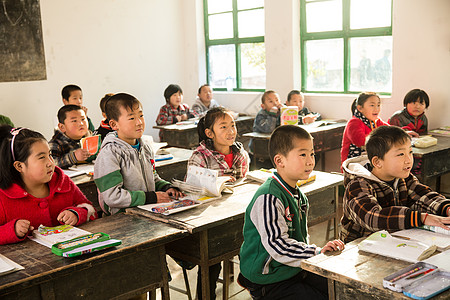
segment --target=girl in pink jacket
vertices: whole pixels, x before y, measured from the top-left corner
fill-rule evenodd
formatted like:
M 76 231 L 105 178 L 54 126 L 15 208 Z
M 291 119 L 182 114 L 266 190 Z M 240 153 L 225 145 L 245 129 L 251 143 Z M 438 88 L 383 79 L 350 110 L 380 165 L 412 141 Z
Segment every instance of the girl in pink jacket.
M 9 126 L 0 126 L 0 245 L 19 242 L 25 239 L 29 232 L 41 224 L 45 226 L 56 226 L 62 224 L 79 225 L 96 216 L 95 210 L 91 203 L 73 182 L 60 168 L 56 167 L 50 152 L 49 145 L 42 134 L 25 128 L 13 128 Z

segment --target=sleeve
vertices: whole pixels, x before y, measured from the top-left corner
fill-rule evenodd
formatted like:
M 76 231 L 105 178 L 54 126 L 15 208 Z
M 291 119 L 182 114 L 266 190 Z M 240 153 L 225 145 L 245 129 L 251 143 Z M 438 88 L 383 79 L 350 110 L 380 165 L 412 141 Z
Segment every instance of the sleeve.
M 130 191 L 124 188 L 119 156 L 114 154 L 112 146 L 103 147 L 97 158 L 94 168 L 94 180 L 99 192 L 99 202 L 105 212 L 110 213 L 110 208 L 116 208 L 118 209 L 131 207 L 146 204 L 146 195 L 144 191 Z
M 15 219 L 0 225 L 0 245 L 4 245 L 8 244 L 15 243 L 22 241 L 28 236 L 26 235 L 22 238 L 17 237 L 15 233 L 15 224 L 18 220 L 19 219 Z
M 187 166 L 191 166 L 191 165 L 200 167 L 204 168 L 208 168 L 208 166 L 207 161 L 205 157 L 202 153 L 198 151 L 194 151 L 190 158 L 189 158 Z
M 170 115 L 169 111 L 169 107 L 167 105 L 163 105 L 165 106 L 162 106 L 156 120 L 157 125 L 164 125 L 176 123 L 174 121 L 174 116 Z
M 413 210 L 405 206 L 399 206 L 381 207 L 377 200 L 376 196 L 372 194 L 373 188 L 364 180 L 355 179 L 348 184 L 345 191 L 343 203 L 345 213 L 352 220 L 360 226 L 368 230 L 373 232 L 381 230 L 386 230 L 390 231 L 395 230 L 406 229 L 421 226 L 422 224 L 419 211 Z
M 158 191 L 166 191 L 172 187 L 171 183 L 161 178 L 157 172 L 155 166 L 153 162 L 153 172 L 155 183 L 155 190 Z M 147 201 L 146 202 L 147 204 Z
M 198 114 L 194 109 L 190 109 L 188 105 L 186 103 L 185 107 L 188 118 L 195 118 L 199 116 L 199 112 Z
M 408 200 L 410 201 L 409 206 L 413 209 L 417 210 L 421 212 L 427 212 L 436 215 L 443 216 L 447 216 L 447 211 L 450 207 L 450 199 L 447 199 L 439 193 L 435 192 L 427 186 L 419 182 L 419 181 L 414 175 L 410 174 L 406 180 L 406 185 L 408 189 Z
M 67 168 L 77 163 L 78 161 L 76 158 L 75 154 L 75 150 L 72 150 L 67 153 L 64 153 L 62 147 L 57 141 L 51 140 L 49 143 L 51 154 L 57 166 L 61 168 Z
M 202 109 L 200 105 L 196 103 L 194 103 L 192 107 L 192 113 L 195 114 L 197 115 L 195 116 L 199 116 L 203 114 L 203 113 Z
M 389 124 L 394 126 L 401 127 L 403 126 L 400 123 L 400 119 L 397 113 L 394 113 L 388 121 Z
M 95 209 L 92 204 L 81 191 L 78 187 L 71 179 L 67 178 L 71 186 L 72 194 L 72 202 L 71 206 L 65 208 L 64 210 L 70 210 L 78 215 L 78 223 L 75 225 L 78 226 L 84 223 L 97 217 Z
M 277 115 L 274 113 L 270 112 L 266 114 L 262 113 L 258 113 L 255 119 L 253 129 L 254 132 L 269 133 L 271 133 L 276 127 L 277 119 Z
M 316 246 L 303 243 L 289 237 L 288 232 L 288 228 L 284 218 L 284 208 L 280 200 L 270 194 L 263 194 L 256 199 L 250 213 L 250 218 L 255 226 L 261 238 L 262 245 L 272 258 L 281 263 L 293 267 L 300 267 L 301 260 L 309 258 L 315 255 Z
M 358 119 L 352 119 L 347 123 L 348 130 L 346 131 L 348 135 L 348 137 L 351 143 L 359 147 L 361 147 L 365 145 L 366 136 L 364 128 L 362 124 L 364 123 Z

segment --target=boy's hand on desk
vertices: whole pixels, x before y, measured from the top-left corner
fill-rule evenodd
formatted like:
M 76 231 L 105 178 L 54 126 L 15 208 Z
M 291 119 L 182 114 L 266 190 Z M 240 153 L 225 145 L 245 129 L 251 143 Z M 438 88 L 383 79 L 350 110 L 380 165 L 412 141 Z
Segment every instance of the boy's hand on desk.
M 316 120 L 317 116 L 312 114 L 309 114 L 305 116 L 302 119 L 302 120 L 304 124 L 308 124 L 312 123 Z
M 69 210 L 64 210 L 58 215 L 57 220 L 62 223 L 67 225 L 71 225 L 73 226 L 77 224 L 78 222 L 78 218 L 76 214 Z
M 412 137 L 414 137 L 418 138 L 419 136 L 419 134 L 414 131 L 406 131 L 408 134 L 409 135 Z
M 15 224 L 15 233 L 18 238 L 22 238 L 30 231 L 34 229 L 34 227 L 30 225 L 30 221 L 23 219 L 19 219 Z
M 179 122 L 182 120 L 182 117 L 178 115 L 176 116 L 175 117 L 178 123 Z
M 345 245 L 343 241 L 337 239 L 337 240 L 330 241 L 322 248 L 321 253 L 323 253 L 329 251 L 340 251 L 344 249 L 345 247 Z
M 155 192 L 157 197 L 157 203 L 161 203 L 170 202 L 174 200 L 169 196 L 169 194 L 167 192 Z
M 78 161 L 85 161 L 90 155 L 88 150 L 86 149 L 78 148 L 78 149 L 73 152 L 75 152 L 75 156 Z
M 166 193 L 173 199 L 180 199 L 178 198 L 183 197 L 186 195 L 180 191 L 179 190 L 174 188 L 171 188 L 166 191 Z
M 443 217 L 435 215 L 423 213 L 422 212 L 421 217 L 422 221 L 424 225 L 427 225 L 440 227 L 446 230 L 450 230 L 450 227 L 445 225 L 448 224 L 450 224 L 450 217 Z
M 188 116 L 186 114 L 182 114 L 184 115 L 181 115 L 181 120 L 183 121 L 188 119 Z

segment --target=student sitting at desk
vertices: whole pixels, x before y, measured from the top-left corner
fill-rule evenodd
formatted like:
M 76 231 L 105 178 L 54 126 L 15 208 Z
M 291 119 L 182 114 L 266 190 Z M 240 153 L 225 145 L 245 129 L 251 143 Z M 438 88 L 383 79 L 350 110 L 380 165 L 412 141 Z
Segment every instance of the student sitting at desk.
M 90 136 L 91 132 L 88 130 L 88 126 L 84 110 L 79 105 L 65 105 L 58 110 L 58 122 L 59 120 L 58 128 L 49 143 L 51 149 L 51 153 L 57 165 L 61 168 L 67 168 L 80 163 L 89 162 L 95 159 L 96 155 L 90 155 L 87 149 L 81 149 L 80 140 L 84 137 Z
M 0 245 L 15 243 L 24 240 L 30 231 L 42 224 L 46 226 L 56 226 L 62 224 L 79 225 L 96 216 L 95 210 L 91 203 L 73 182 L 60 168 L 56 167 L 47 142 L 42 134 L 25 128 L 14 128 L 4 124 L 0 129 L 0 154 L 2 158 L 0 162 Z
M 289 106 L 297 106 L 299 110 L 298 111 L 298 123 L 301 124 L 309 124 L 314 122 L 315 121 L 321 120 L 321 116 L 319 113 L 311 112 L 308 108 L 304 106 L 304 96 L 300 91 L 296 90 L 291 90 L 293 91 L 290 91 L 287 97 L 286 105 Z
M 81 89 L 79 86 L 70 84 L 72 85 L 67 85 L 63 88 L 61 92 L 63 104 L 66 105 L 77 105 L 81 107 L 85 113 L 87 120 L 88 124 L 88 128 L 92 133 L 95 129 L 95 128 L 91 120 L 87 115 L 87 111 L 88 111 L 87 107 L 83 106 L 83 94 Z
M 100 102 L 100 106 L 103 118 L 97 130 L 96 131 L 97 134 L 100 134 L 101 138 L 102 142 L 103 141 L 108 133 L 113 131 L 109 124 L 109 121 L 106 116 L 105 107 L 106 102 L 108 101 L 110 97 L 114 95 L 113 93 L 109 93 L 104 95 Z
M 428 129 L 428 121 L 425 115 L 425 111 L 429 106 L 429 98 L 426 92 L 422 90 L 418 89 L 413 89 L 406 94 L 403 101 L 404 109 L 394 113 L 389 120 L 389 124 L 397 126 L 407 130 L 413 131 L 419 134 L 427 133 Z
M 103 211 L 108 215 L 124 211 L 125 208 L 152 203 L 169 202 L 182 195 L 178 190 L 172 187 L 170 183 L 160 178 L 155 169 L 154 155 L 149 145 L 141 139 L 145 129 L 145 123 L 142 106 L 138 99 L 131 95 L 123 93 L 113 95 L 107 102 L 105 108 L 107 117 L 110 121 L 111 128 L 115 131 L 108 134 L 103 142 L 94 167 L 94 180 L 99 191 L 99 203 Z
M 163 125 L 174 124 L 178 122 L 184 121 L 190 118 L 197 117 L 197 113 L 194 111 L 190 111 L 189 106 L 183 103 L 183 92 L 180 86 L 175 84 L 171 84 L 164 90 L 164 96 L 167 103 L 163 106 L 162 106 L 156 120 L 157 125 Z M 160 141 L 164 141 L 163 132 L 161 129 L 159 134 L 160 138 Z
M 219 176 L 232 176 L 235 180 L 246 176 L 249 166 L 249 158 L 248 154 L 241 143 L 235 141 L 237 134 L 236 126 L 231 112 L 222 107 L 216 107 L 209 110 L 204 117 L 201 118 L 197 126 L 200 144 L 194 152 L 188 162 L 188 167 L 192 165 L 219 171 Z M 220 262 L 209 267 L 210 291 L 210 299 L 216 299 L 215 289 L 221 268 Z M 197 291 L 198 299 L 202 299 L 201 278 L 201 269 L 200 266 L 198 270 Z
M 202 116 L 205 115 L 208 110 L 220 106 L 218 102 L 217 101 L 213 99 L 213 95 L 212 90 L 209 84 L 205 84 L 201 86 L 200 87 L 198 91 L 198 96 L 194 103 L 192 107 L 192 109 L 198 116 Z
M 445 224 L 450 224 L 450 201 L 443 196 L 431 190 L 428 186 L 421 184 L 415 176 L 410 173 L 413 162 L 411 138 L 403 129 L 393 126 L 383 126 L 372 131 L 366 144 L 367 155 L 348 159 L 344 162 L 343 167 L 345 175 L 344 181 L 345 191 L 343 200 L 344 212 L 341 222 L 342 226 L 340 236 L 345 243 L 358 238 L 367 236 L 376 231 L 382 230 L 393 231 L 428 225 L 437 226 L 449 230 Z
M 290 125 L 278 127 L 272 134 L 269 144 L 270 158 L 278 171 L 258 189 L 246 210 L 245 215 L 243 232 L 244 240 L 240 250 L 240 273 L 237 281 L 243 286 L 248 289 L 253 299 L 328 299 L 327 279 L 305 271 L 300 268 L 301 261 L 323 252 L 341 250 L 345 247 L 343 242 L 339 240 L 330 241 L 322 248 L 309 244 L 307 226 L 308 201 L 297 185 L 297 181 L 308 178 L 315 165 L 313 142 L 311 135 L 301 127 Z

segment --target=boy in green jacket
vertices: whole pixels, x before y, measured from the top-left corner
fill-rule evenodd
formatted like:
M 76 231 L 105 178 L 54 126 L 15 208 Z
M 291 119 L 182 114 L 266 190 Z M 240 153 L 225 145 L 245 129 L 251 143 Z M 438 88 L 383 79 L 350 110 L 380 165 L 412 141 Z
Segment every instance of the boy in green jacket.
M 344 249 L 344 243 L 339 240 L 330 241 L 322 248 L 309 244 L 307 228 L 307 215 L 309 204 L 307 199 L 297 186 L 297 180 L 307 179 L 315 166 L 314 151 L 312 137 L 307 131 L 297 126 L 286 125 L 277 128 L 272 134 L 269 143 L 269 151 L 271 159 L 277 170 L 257 191 L 246 210 L 243 232 L 244 241 L 240 251 L 240 269 L 239 282 L 250 291 L 253 299 L 327 299 L 327 282 L 324 278 L 302 270 L 300 266 L 301 260 L 328 251 L 338 251 Z

